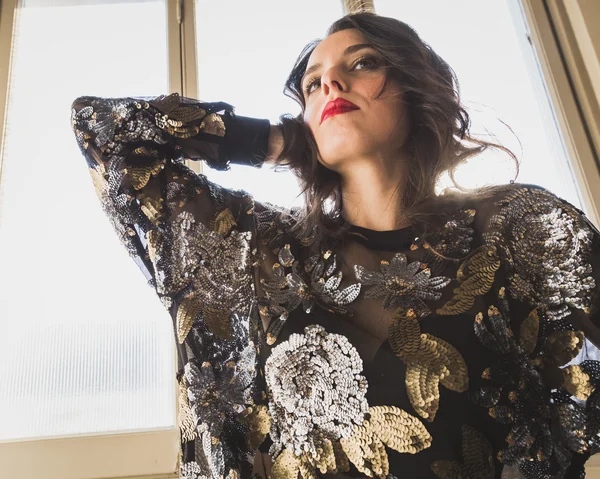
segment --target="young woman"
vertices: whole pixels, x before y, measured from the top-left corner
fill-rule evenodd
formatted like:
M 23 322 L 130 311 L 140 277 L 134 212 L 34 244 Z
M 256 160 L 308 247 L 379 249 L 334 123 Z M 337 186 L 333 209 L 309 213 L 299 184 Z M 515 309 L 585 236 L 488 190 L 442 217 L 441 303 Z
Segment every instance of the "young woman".
M 283 115 L 279 124 L 235 115 L 232 105 L 177 96 L 112 98 L 80 97 L 73 102 L 72 124 L 104 208 L 124 244 L 172 316 L 179 355 L 181 478 L 402 478 L 583 477 L 585 460 L 598 450 L 600 429 L 600 363 L 595 358 L 599 342 L 600 234 L 581 211 L 540 186 L 513 183 L 460 193 L 434 194 L 438 177 L 488 147 L 502 147 L 469 137 L 469 117 L 460 104 L 457 81 L 452 70 L 406 23 L 362 12 L 336 20 L 323 40 L 306 46 L 285 86 L 303 108 L 298 118 Z M 205 161 L 211 167 L 226 170 L 231 162 L 257 167 L 272 163 L 292 169 L 303 185 L 306 208 L 289 210 L 257 202 L 245 192 L 225 189 L 184 167 L 183 158 Z

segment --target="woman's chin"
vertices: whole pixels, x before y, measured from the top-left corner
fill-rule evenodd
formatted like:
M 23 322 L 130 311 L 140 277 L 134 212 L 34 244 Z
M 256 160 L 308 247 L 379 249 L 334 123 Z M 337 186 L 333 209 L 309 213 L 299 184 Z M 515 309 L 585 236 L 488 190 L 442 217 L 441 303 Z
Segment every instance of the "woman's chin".
M 345 148 L 342 150 L 335 151 L 333 154 L 327 155 L 320 155 L 320 163 L 327 168 L 334 171 L 340 173 L 346 169 L 349 165 L 351 163 L 356 159 L 356 155 L 353 150 Z
M 363 142 L 356 141 L 356 137 L 342 137 L 333 139 L 328 138 L 326 147 L 324 148 L 319 147 L 319 151 L 324 163 L 328 165 L 337 165 L 342 162 L 346 162 L 350 158 L 364 155 L 364 152 L 371 150 Z

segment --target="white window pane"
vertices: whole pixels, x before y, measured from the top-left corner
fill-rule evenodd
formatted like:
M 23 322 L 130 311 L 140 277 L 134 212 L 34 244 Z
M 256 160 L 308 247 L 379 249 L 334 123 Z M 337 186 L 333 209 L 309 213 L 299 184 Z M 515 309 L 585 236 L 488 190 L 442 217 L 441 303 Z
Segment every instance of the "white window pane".
M 517 1 L 445 0 L 377 0 L 376 7 L 378 14 L 397 18 L 413 27 L 417 32 L 455 71 L 459 80 L 461 97 L 472 119 L 472 130 L 476 137 L 494 142 L 498 141 L 512 150 L 522 162 L 517 182 L 540 184 L 579 207 L 581 203 L 574 178 L 534 56 L 523 32 L 523 21 L 516 9 Z M 496 150 L 489 150 L 482 155 L 471 159 L 456 175 L 457 182 L 467 187 L 474 187 L 484 183 L 506 183 L 514 177 L 513 161 L 504 153 Z M 523 150 L 515 137 L 499 120 L 506 122 L 521 141 Z M 442 186 L 451 186 L 448 179 Z
M 275 124 L 282 113 L 299 114 L 299 106 L 283 94 L 284 83 L 303 47 L 311 40 L 324 37 L 327 27 L 343 14 L 341 0 L 309 0 L 298 2 L 275 0 L 263 0 L 259 3 L 233 0 L 214 1 L 210 0 L 196 0 L 196 20 L 199 86 L 199 98 L 206 101 L 224 101 L 235 106 L 237 115 L 268 119 Z M 289 172 L 273 172 L 268 164 L 259 169 L 234 164 L 230 171 L 221 172 L 205 167 L 203 171 L 211 180 L 225 187 L 246 190 L 258 200 L 288 206 L 302 204 L 302 198 L 298 197 L 300 190 L 294 176 Z
M 8 440 L 159 429 L 175 427 L 175 364 L 174 339 L 170 316 L 116 236 L 99 203 L 85 161 L 78 148 L 70 123 L 70 104 L 76 97 L 84 95 L 107 97 L 158 95 L 168 91 L 166 15 L 165 0 L 130 1 L 24 0 L 19 7 L 14 44 L 0 198 L 0 440 Z

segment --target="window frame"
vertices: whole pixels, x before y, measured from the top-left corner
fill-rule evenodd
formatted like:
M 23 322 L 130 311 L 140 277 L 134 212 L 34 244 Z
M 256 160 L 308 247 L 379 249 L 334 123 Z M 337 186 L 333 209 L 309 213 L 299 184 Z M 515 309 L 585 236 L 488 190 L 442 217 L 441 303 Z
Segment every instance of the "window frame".
M 599 159 L 600 141 L 600 119 L 598 99 L 600 95 L 600 81 L 594 85 L 589 81 L 588 68 L 583 59 L 598 64 L 598 58 L 592 59 L 589 53 L 589 46 L 580 42 L 589 37 L 587 26 L 582 22 L 577 22 L 577 14 L 581 15 L 580 8 L 576 0 L 508 0 L 512 8 L 521 10 L 529 29 L 527 36 L 537 58 L 558 125 L 575 177 L 575 182 L 579 190 L 585 213 L 596 226 L 600 225 L 600 163 Z M 579 34 L 575 35 L 572 28 L 579 29 Z M 587 54 L 582 58 L 582 51 Z
M 150 431 L 137 431 L 112 434 L 102 434 L 9 441 L 0 441 L 0 461 L 3 477 L 9 478 L 84 479 L 102 478 L 111 479 L 175 479 L 179 477 L 180 430 L 177 421 L 174 427 Z M 4 92 L 0 99 L 0 177 L 1 181 L 9 81 L 11 77 L 11 56 L 15 28 L 19 13 L 20 0 L 0 0 L 0 92 Z M 183 0 L 165 0 L 169 65 L 169 93 L 176 92 L 182 93 L 181 43 Z M 179 417 L 179 384 L 175 378 L 173 386 L 175 417 Z M 178 364 L 177 348 L 173 348 L 173 367 L 175 371 Z

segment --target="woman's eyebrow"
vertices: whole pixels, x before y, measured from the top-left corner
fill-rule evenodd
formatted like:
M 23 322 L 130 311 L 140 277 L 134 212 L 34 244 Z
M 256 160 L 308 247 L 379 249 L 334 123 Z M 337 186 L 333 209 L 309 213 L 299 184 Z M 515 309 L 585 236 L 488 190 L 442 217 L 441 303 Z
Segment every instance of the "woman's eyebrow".
M 346 48 L 343 53 L 342 56 L 348 55 L 365 48 L 375 48 L 370 44 L 366 44 L 358 44 L 352 45 Z M 321 63 L 316 63 L 307 69 L 304 74 L 301 80 L 301 84 L 303 82 L 305 77 L 314 71 L 321 67 Z

